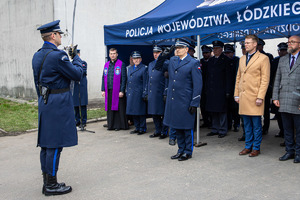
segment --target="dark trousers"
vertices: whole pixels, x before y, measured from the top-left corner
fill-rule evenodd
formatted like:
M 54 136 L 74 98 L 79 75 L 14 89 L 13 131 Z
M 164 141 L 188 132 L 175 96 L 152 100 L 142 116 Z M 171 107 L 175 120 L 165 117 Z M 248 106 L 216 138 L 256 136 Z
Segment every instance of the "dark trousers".
M 280 129 L 280 134 L 284 135 L 284 130 L 283 126 L 282 117 L 280 112 L 277 112 L 275 115 L 279 129 Z
M 261 116 L 249 116 L 243 115 L 244 128 L 245 132 L 245 147 L 246 149 L 250 149 L 253 148 L 253 150 L 260 150 L 260 147 L 262 139 L 262 131 Z
M 162 134 L 167 135 L 168 133 L 168 126 L 165 126 L 163 123 L 163 115 L 152 115 L 153 121 L 155 125 L 155 133 L 160 134 Z
M 239 111 L 239 107 L 238 102 L 237 104 L 234 100 L 233 104 L 232 117 L 234 124 L 233 122 L 233 127 L 236 128 L 238 128 L 240 125 L 240 118 Z
M 176 129 L 170 127 L 169 136 L 170 139 L 175 140 L 176 140 Z
M 270 122 L 270 97 L 266 95 L 264 103 L 264 114 L 263 127 L 263 131 L 267 131 L 269 130 Z
M 40 156 L 41 168 L 42 172 L 44 172 L 52 176 L 55 176 L 58 170 L 59 163 L 60 157 L 61 152 L 63 148 L 48 148 L 42 147 L 41 149 Z
M 212 120 L 212 126 L 211 128 L 213 133 L 218 133 L 224 135 L 226 135 L 228 130 L 227 115 L 227 113 L 225 112 L 211 112 Z
M 146 116 L 144 115 L 133 115 L 133 123 L 134 121 L 135 130 L 140 131 L 145 131 L 145 133 L 147 129 L 146 126 Z
M 107 118 L 108 130 L 118 129 L 122 129 L 125 130 L 129 129 L 127 117 L 126 112 L 126 101 L 125 94 L 123 98 L 119 98 L 118 110 L 111 110 L 112 102 L 112 90 L 108 90 L 108 95 L 107 114 Z
M 176 133 L 178 148 L 178 153 L 185 153 L 189 155 L 192 155 L 193 149 L 193 140 L 194 136 L 193 133 L 193 129 L 186 130 L 180 129 L 176 129 Z
M 87 106 L 85 105 L 83 106 L 81 106 L 81 115 L 80 114 L 79 110 L 79 106 L 76 106 L 74 107 L 75 113 L 76 124 L 80 123 L 81 119 L 81 117 L 82 115 L 82 124 L 86 124 L 87 120 Z
M 282 119 L 284 131 L 284 136 L 286 148 L 286 152 L 292 154 L 296 153 L 294 154 L 300 155 L 300 115 L 298 114 L 293 114 L 281 112 Z M 294 135 L 294 130 L 296 130 L 296 131 Z

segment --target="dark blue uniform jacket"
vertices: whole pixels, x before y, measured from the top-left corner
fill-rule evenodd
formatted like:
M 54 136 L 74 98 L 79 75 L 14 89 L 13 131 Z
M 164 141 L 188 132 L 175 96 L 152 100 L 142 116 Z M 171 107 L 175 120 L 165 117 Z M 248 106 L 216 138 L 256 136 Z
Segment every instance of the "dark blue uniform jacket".
M 169 63 L 168 68 L 164 67 L 164 70 L 167 70 L 169 75 L 169 81 L 168 85 L 166 106 L 165 110 L 164 119 L 164 124 L 175 129 L 193 129 L 194 126 L 195 114 L 191 114 L 188 110 L 190 106 L 199 107 L 201 97 L 202 85 L 202 76 L 200 66 L 200 62 L 188 55 L 179 63 L 179 57 L 175 56 L 171 57 Z
M 148 114 L 153 115 L 164 115 L 165 105 L 163 98 L 166 82 L 163 71 L 161 71 L 154 69 L 156 61 L 151 61 L 153 62 L 149 63 L 148 70 L 148 79 L 147 86 L 146 95 L 148 95 Z
M 148 67 L 143 64 L 141 64 L 134 68 L 134 66 L 129 67 L 128 71 L 127 86 L 127 94 L 126 92 L 127 98 L 127 103 L 126 114 L 129 115 L 146 115 L 146 103 L 147 102 L 143 101 L 143 97 L 145 97 L 146 91 L 145 93 L 146 88 L 147 78 L 147 68 Z
M 75 56 L 73 60 L 73 65 L 69 60 L 68 55 L 63 51 L 58 49 L 54 44 L 44 43 L 43 47 L 33 55 L 32 65 L 35 85 L 38 96 L 39 113 L 38 120 L 39 125 L 38 134 L 38 141 L 37 145 L 43 147 L 52 148 L 67 147 L 77 145 L 78 141 L 75 121 L 73 101 L 72 95 L 70 90 L 66 92 L 57 94 L 49 94 L 48 103 L 45 105 L 38 87 L 38 75 L 42 61 L 46 53 L 53 50 L 46 58 L 44 62 L 40 77 L 40 82 L 43 86 L 47 86 L 51 89 L 59 89 L 70 88 L 70 80 L 81 81 L 83 73 L 80 56 Z
M 80 100 L 81 106 L 89 105 L 88 104 L 88 99 L 87 82 L 87 63 L 84 61 L 82 61 L 83 73 L 82 80 L 81 78 L 80 82 L 77 81 L 74 83 L 73 100 L 74 106 L 79 106 L 79 91 L 80 93 Z M 79 89 L 79 84 L 80 83 L 80 87 Z

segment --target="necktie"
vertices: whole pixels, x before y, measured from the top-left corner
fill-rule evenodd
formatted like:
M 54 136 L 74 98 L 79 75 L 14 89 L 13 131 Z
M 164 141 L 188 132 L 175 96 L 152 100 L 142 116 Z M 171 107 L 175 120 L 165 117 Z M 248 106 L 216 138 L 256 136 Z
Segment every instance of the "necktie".
M 181 60 L 179 57 L 178 65 L 179 63 L 180 65 Z
M 295 56 L 292 56 L 292 61 L 290 66 L 290 70 L 291 70 L 294 64 L 295 58 Z
M 248 55 L 247 59 L 246 64 L 247 65 L 251 57 L 251 55 Z

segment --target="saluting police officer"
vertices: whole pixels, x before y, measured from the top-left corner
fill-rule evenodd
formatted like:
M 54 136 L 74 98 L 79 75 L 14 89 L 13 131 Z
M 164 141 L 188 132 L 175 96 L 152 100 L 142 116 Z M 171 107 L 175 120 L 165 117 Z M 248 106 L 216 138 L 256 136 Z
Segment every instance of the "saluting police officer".
M 149 136 L 150 138 L 159 137 L 159 139 L 163 139 L 167 137 L 168 131 L 168 127 L 164 125 L 163 124 L 163 118 L 165 107 L 164 97 L 164 93 L 166 82 L 166 80 L 163 72 L 155 69 L 154 68 L 158 57 L 162 51 L 162 48 L 156 45 L 153 48 L 153 56 L 155 60 L 149 63 L 148 70 L 148 76 L 147 85 L 146 96 L 148 104 L 148 114 L 153 116 L 152 117 L 155 125 L 155 133 Z
M 193 131 L 195 119 L 195 114 L 200 103 L 202 84 L 202 77 L 201 73 L 200 62 L 187 54 L 189 45 L 186 41 L 177 38 L 175 45 L 176 56 L 171 57 L 169 64 L 164 66 L 160 60 L 155 67 L 157 70 L 167 70 L 169 75 L 169 81 L 167 95 L 166 106 L 164 118 L 164 124 L 175 129 L 176 129 L 176 134 L 178 146 L 178 153 L 170 158 L 172 159 L 177 159 L 180 161 L 185 161 L 192 157 L 193 147 Z M 166 59 L 168 53 L 164 52 L 159 58 L 161 60 Z
M 80 81 L 82 77 L 83 73 L 82 61 L 76 53 L 76 48 L 71 52 L 71 56 L 73 59 L 73 65 L 70 61 L 67 53 L 57 48 L 61 43 L 61 36 L 62 32 L 59 25 L 60 19 L 52 22 L 39 27 L 37 30 L 40 30 L 42 38 L 44 41 L 42 48 L 35 53 L 33 57 L 32 64 L 35 85 L 38 97 L 39 122 L 37 146 L 41 147 L 40 157 L 41 167 L 43 173 L 44 183 L 42 191 L 45 195 L 59 195 L 71 192 L 72 190 L 71 186 L 65 186 L 65 183 L 57 183 L 57 174 L 61 151 L 65 147 L 77 145 L 78 141 L 74 113 L 74 109 L 72 95 L 70 89 L 70 80 Z
M 87 118 L 87 110 L 88 100 L 87 81 L 87 62 L 82 60 L 82 65 L 85 70 L 84 70 L 82 78 L 79 83 L 77 80 L 74 84 L 73 100 L 75 113 L 76 126 L 80 126 L 84 127 L 86 126 Z M 80 58 L 80 51 L 81 50 L 77 49 L 77 54 Z M 82 118 L 82 123 L 81 120 L 81 116 Z M 79 106 L 80 104 L 80 108 L 79 110 Z
M 146 91 L 147 75 L 147 66 L 141 63 L 142 61 L 141 53 L 138 51 L 134 51 L 131 55 L 134 65 L 129 67 L 128 71 L 127 86 L 127 107 L 126 114 L 128 115 L 132 115 L 135 128 L 135 130 L 130 132 L 132 134 L 136 133 L 139 135 L 145 134 L 146 130 L 146 103 L 145 98 L 146 94 L 145 89 Z

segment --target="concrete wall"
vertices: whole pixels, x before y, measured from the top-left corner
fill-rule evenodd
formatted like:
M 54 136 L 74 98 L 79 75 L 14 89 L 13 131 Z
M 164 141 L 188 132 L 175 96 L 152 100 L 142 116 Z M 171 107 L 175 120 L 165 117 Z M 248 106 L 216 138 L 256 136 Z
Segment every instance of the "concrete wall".
M 53 0 L 49 1 L 43 0 L 28 0 L 24 1 L 18 0 L 0 0 L 0 22 L 2 27 L 4 27 L 0 33 L 0 42 L 1 46 L 0 53 L 0 95 L 29 99 L 36 98 L 36 92 L 34 87 L 31 62 L 34 52 L 41 48 L 43 42 L 36 28 L 43 24 L 59 19 L 61 20 L 61 29 L 66 33 L 63 37 L 60 49 L 71 44 L 74 0 Z M 113 24 L 121 23 L 135 18 L 151 10 L 163 2 L 163 0 L 130 0 L 126 1 L 122 0 L 113 0 L 109 1 L 99 0 L 77 0 L 74 41 L 81 50 L 81 56 L 88 64 L 88 84 L 89 100 L 100 99 L 101 81 L 102 73 L 105 62 L 105 56 L 104 33 L 103 26 Z
M 34 52 L 40 48 L 42 43 L 39 32 L 35 30 L 44 22 L 48 21 L 52 21 L 54 17 L 53 12 L 53 1 L 29 0 L 31 1 L 11 0 L 0 0 L 0 22 L 1 26 L 0 37 L 0 42 L 1 46 L 0 51 L 0 94 L 6 96 L 26 98 L 32 98 L 36 96 L 33 81 L 33 75 L 31 62 Z

